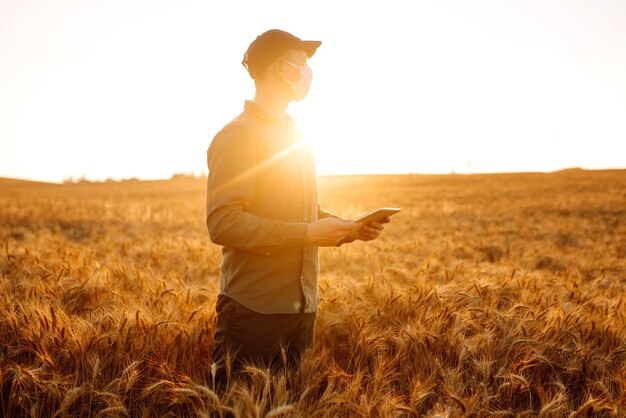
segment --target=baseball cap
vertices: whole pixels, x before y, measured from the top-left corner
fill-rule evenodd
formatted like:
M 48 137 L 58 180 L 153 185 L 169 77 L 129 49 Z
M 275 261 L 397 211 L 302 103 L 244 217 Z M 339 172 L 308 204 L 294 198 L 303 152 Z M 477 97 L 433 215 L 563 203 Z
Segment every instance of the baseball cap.
M 242 64 L 247 70 L 253 79 L 260 74 L 285 52 L 290 49 L 303 49 L 310 58 L 321 44 L 321 41 L 306 40 L 302 40 L 290 33 L 279 29 L 271 29 L 258 36 L 249 46 L 243 58 Z

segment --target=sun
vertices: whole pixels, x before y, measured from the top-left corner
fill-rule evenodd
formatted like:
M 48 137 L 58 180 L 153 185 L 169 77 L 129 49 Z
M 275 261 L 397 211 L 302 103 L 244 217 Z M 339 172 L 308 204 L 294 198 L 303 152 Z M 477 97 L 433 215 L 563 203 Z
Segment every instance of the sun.
M 320 102 L 305 103 L 290 107 L 289 113 L 292 114 L 297 123 L 297 127 L 302 135 L 302 140 L 309 144 L 314 154 L 316 166 L 316 174 L 321 175 L 350 174 L 359 173 L 370 158 L 367 151 L 358 145 L 372 141 L 372 139 L 361 136 L 357 138 L 352 134 L 346 124 L 338 120 L 333 115 L 328 113 L 328 109 Z

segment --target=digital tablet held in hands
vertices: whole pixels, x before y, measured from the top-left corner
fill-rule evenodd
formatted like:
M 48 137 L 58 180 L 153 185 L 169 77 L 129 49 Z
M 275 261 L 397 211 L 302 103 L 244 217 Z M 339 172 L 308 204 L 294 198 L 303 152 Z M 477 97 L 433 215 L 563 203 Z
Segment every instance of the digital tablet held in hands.
M 396 214 L 402 210 L 399 208 L 380 208 L 373 211 L 364 214 L 354 220 L 354 222 L 365 223 L 373 222 L 374 221 L 378 221 L 384 218 Z

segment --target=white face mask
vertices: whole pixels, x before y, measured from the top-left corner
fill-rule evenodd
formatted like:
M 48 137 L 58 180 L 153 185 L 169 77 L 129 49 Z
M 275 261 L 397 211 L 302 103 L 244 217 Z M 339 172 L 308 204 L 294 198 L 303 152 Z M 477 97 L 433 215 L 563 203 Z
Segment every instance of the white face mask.
M 312 69 L 307 65 L 299 66 L 287 61 L 283 61 L 286 63 L 298 69 L 300 74 L 299 78 L 296 82 L 292 82 L 286 79 L 285 80 L 291 87 L 294 93 L 296 101 L 300 101 L 307 95 L 312 79 Z

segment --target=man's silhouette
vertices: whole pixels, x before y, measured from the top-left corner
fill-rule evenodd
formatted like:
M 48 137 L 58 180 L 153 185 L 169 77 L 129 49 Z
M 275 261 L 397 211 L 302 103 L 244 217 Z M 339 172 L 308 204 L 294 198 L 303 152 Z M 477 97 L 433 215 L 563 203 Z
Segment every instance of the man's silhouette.
M 207 152 L 208 168 L 206 218 L 210 239 L 223 247 L 219 292 L 216 307 L 217 316 L 212 359 L 224 373 L 227 353 L 236 353 L 233 363 L 236 367 L 246 360 L 261 360 L 268 366 L 282 358 L 280 348 L 284 346 L 287 360 L 291 366 L 297 365 L 302 352 L 312 344 L 318 297 L 318 246 L 337 246 L 357 240 L 371 240 L 378 237 L 388 219 L 363 225 L 322 210 L 319 205 L 314 157 L 310 147 L 300 140 L 292 119 L 285 112 L 290 102 L 302 100 L 307 94 L 313 74 L 307 62 L 322 42 L 304 41 L 289 33 L 275 29 L 261 34 L 249 46 L 242 63 L 254 81 L 256 90 L 253 101 L 245 100 L 244 111 L 221 129 L 213 139 Z

